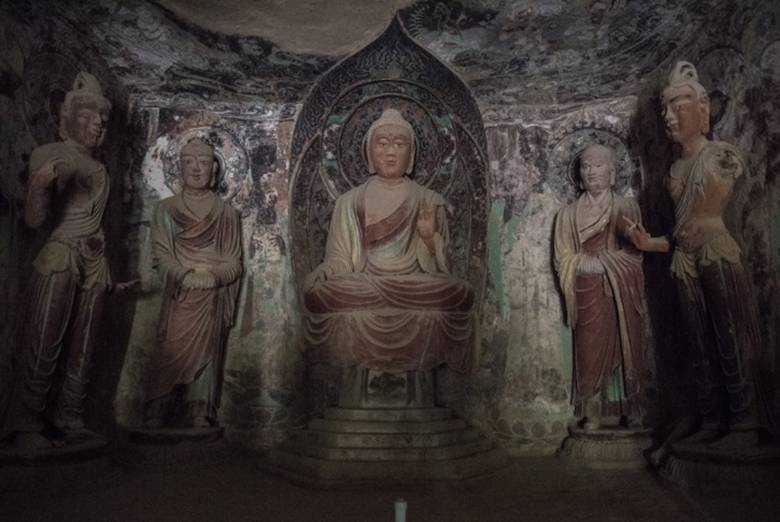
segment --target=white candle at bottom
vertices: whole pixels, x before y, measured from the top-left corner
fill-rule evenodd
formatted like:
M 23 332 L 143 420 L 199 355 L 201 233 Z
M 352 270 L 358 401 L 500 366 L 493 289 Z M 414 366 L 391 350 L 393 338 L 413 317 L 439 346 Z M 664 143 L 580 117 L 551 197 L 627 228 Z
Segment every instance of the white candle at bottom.
M 395 501 L 395 522 L 406 522 L 407 502 L 403 499 L 399 499 Z

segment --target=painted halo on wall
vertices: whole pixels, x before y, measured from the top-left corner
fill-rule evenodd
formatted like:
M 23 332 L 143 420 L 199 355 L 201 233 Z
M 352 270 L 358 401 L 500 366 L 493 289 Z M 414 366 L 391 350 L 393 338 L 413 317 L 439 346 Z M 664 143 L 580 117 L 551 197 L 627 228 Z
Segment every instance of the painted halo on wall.
M 763 73 L 775 83 L 780 84 L 780 41 L 774 41 L 765 47 L 761 54 L 759 62 L 760 67 Z
M 442 182 L 453 177 L 456 164 L 456 144 L 449 112 L 439 103 L 421 103 L 421 98 L 433 97 L 418 85 L 395 82 L 375 82 L 351 90 L 334 105 L 326 120 L 323 131 L 322 164 L 321 173 L 327 189 L 334 197 L 364 182 L 368 176 L 368 170 L 364 142 L 368 129 L 385 109 L 392 108 L 399 110 L 414 129 L 416 150 L 414 170 L 411 176 L 417 183 L 429 187 L 450 183 L 434 183 L 439 177 Z
M 213 127 L 196 127 L 170 138 L 167 146 L 162 153 L 163 171 L 165 185 L 174 193 L 178 193 L 181 189 L 179 153 L 182 147 L 192 140 L 198 138 L 213 146 L 219 165 L 219 178 L 217 192 L 224 201 L 231 201 L 247 183 L 251 178 L 250 167 L 246 151 L 239 143 L 235 136 L 224 129 Z
M 579 187 L 579 170 L 581 153 L 591 144 L 601 144 L 614 150 L 616 162 L 616 179 L 614 190 L 619 194 L 628 195 L 639 186 L 641 175 L 639 168 L 632 159 L 625 143 L 621 138 L 610 132 L 595 128 L 582 128 L 569 133 L 552 145 L 547 152 L 547 183 L 552 186 L 554 192 L 563 195 L 567 201 L 574 200 L 581 191 Z

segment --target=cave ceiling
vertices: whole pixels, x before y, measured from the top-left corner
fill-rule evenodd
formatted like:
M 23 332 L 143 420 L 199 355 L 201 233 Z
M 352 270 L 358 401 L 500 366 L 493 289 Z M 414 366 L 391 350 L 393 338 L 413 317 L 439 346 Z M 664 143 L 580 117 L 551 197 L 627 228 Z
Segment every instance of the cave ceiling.
M 93 0 L 77 3 L 17 1 L 16 13 L 24 19 L 50 13 L 78 28 L 105 59 L 112 70 L 135 98 L 155 102 L 193 95 L 207 100 L 300 102 L 312 83 L 339 59 L 361 48 L 382 32 L 397 11 L 410 35 L 462 75 L 482 105 L 535 104 L 571 104 L 635 93 L 653 72 L 665 71 L 681 49 L 695 48 L 699 40 L 713 39 L 725 46 L 740 46 L 754 17 L 756 6 L 767 3 L 761 0 L 570 0 L 485 0 L 481 1 L 329 0 L 225 0 L 221 1 L 189 0 Z

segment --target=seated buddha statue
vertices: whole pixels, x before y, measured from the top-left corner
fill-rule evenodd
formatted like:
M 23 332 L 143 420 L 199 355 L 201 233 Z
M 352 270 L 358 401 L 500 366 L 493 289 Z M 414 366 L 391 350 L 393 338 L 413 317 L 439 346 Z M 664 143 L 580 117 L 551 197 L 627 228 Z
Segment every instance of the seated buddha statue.
M 357 367 L 389 372 L 426 371 L 444 364 L 456 371 L 466 371 L 471 359 L 476 315 L 473 291 L 469 284 L 451 275 L 448 254 L 449 237 L 444 199 L 441 195 L 418 184 L 407 176 L 414 170 L 415 138 L 413 128 L 396 109 L 387 109 L 370 127 L 363 142 L 369 177 L 364 183 L 346 192 L 337 199 L 330 224 L 324 261 L 307 276 L 304 285 L 304 325 L 308 356 L 315 361 L 343 368 Z

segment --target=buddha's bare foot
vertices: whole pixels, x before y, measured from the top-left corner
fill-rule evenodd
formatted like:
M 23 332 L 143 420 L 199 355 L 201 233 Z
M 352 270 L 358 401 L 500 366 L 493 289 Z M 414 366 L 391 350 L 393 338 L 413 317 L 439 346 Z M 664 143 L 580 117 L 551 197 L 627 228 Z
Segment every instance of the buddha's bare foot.
M 679 441 L 685 444 L 696 444 L 709 443 L 717 439 L 721 432 L 718 431 L 718 430 L 706 428 L 705 429 L 701 429 L 689 436 L 684 438 Z
M 196 428 L 208 428 L 212 426 L 211 422 L 209 421 L 207 417 L 203 416 L 200 416 L 193 418 L 192 425 Z
M 717 451 L 730 452 L 737 452 L 741 450 L 757 447 L 760 443 L 760 435 L 758 430 L 752 430 L 748 431 L 734 431 L 730 432 L 721 438 L 708 444 L 708 447 Z
M 670 453 L 668 445 L 661 445 L 661 446 L 651 451 L 646 451 L 645 456 L 652 467 L 656 469 L 660 469 L 668 459 Z
M 67 433 L 75 434 L 88 431 L 82 416 L 78 415 L 68 415 L 56 414 L 51 420 L 52 424 L 58 429 Z
M 39 432 L 17 432 L 13 441 L 13 446 L 17 449 L 24 452 L 32 452 L 65 446 L 64 440 L 52 439 L 46 437 Z
M 601 426 L 601 421 L 599 417 L 588 417 L 583 424 L 583 429 L 587 431 L 593 431 L 598 430 Z
M 620 420 L 619 425 L 632 430 L 638 430 L 643 428 L 643 424 L 641 418 L 635 417 L 625 416 L 621 416 Z

